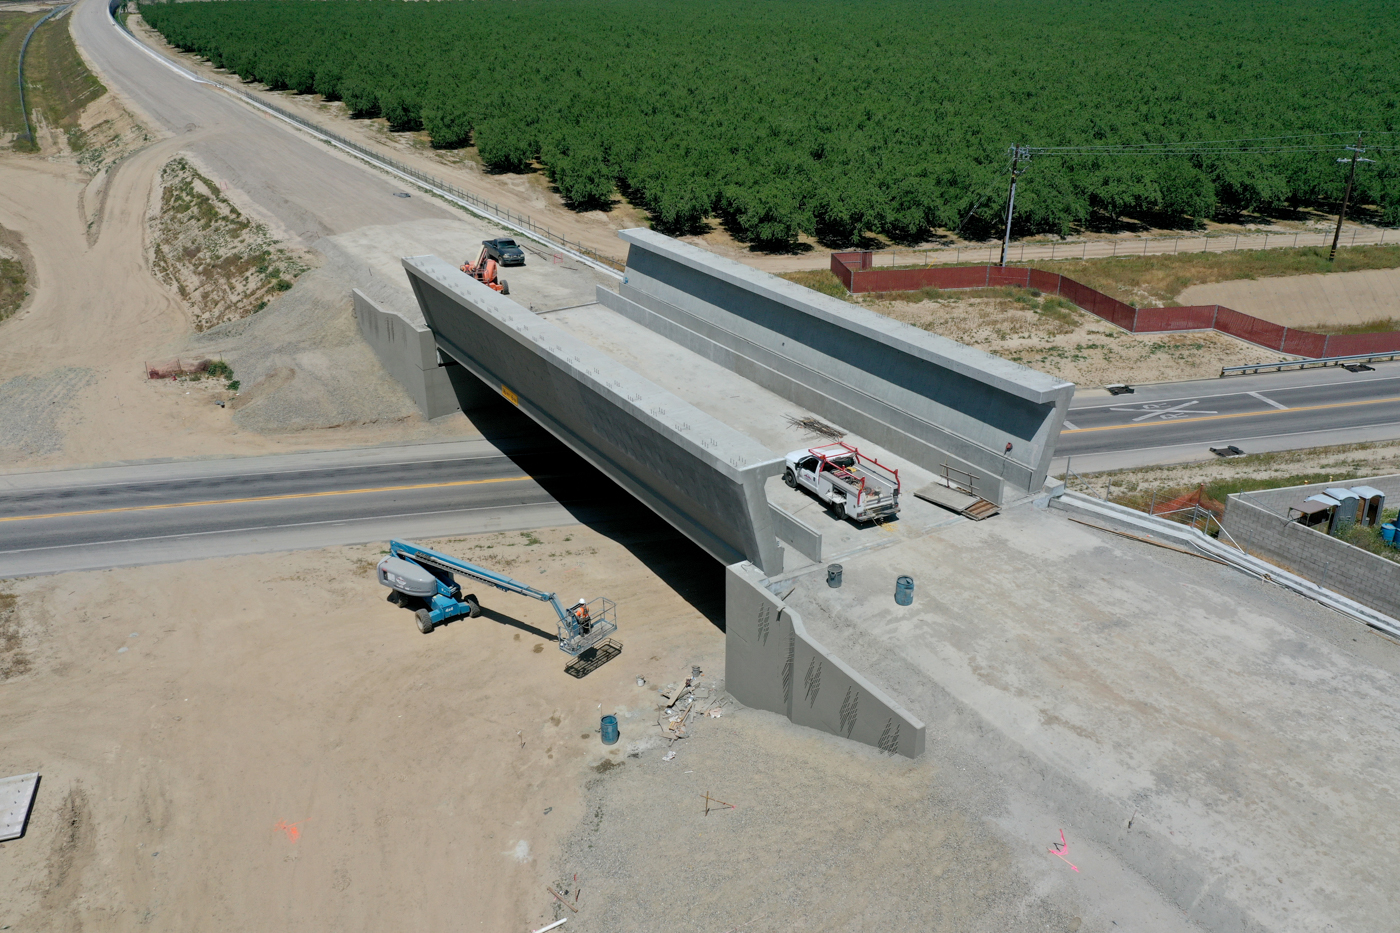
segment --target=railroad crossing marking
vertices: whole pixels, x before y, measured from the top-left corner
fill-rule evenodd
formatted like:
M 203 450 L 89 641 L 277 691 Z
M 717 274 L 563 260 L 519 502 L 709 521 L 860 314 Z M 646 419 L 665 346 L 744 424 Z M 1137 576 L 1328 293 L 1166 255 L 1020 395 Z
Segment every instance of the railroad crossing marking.
M 1111 407 L 1111 411 L 1132 412 L 1144 412 L 1138 417 L 1131 420 L 1135 423 L 1156 419 L 1164 421 L 1185 418 L 1193 414 L 1206 415 L 1213 415 L 1219 412 L 1194 409 L 1190 408 L 1200 403 L 1198 399 L 1174 405 L 1165 402 L 1159 403 L 1147 403 L 1137 406 Z

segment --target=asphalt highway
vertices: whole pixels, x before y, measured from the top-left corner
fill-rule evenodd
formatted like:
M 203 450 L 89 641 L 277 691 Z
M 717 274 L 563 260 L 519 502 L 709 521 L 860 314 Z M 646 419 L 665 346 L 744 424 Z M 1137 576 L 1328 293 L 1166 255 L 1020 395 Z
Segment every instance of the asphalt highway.
M 292 549 L 382 541 L 392 537 L 434 537 L 574 524 L 586 516 L 607 514 L 612 488 L 596 499 L 577 487 L 582 472 L 564 450 L 546 445 L 520 446 L 508 457 L 486 440 L 451 443 L 200 461 L 141 463 L 108 468 L 0 476 L 0 578 Z
M 1132 394 L 1113 396 L 1102 389 L 1076 394 L 1058 440 L 1052 472 L 1058 472 L 1072 459 L 1075 472 L 1082 472 L 1197 460 L 1211 456 L 1210 448 L 1237 447 L 1249 453 L 1400 438 L 1400 363 L 1378 363 L 1371 372 L 1352 373 L 1340 367 L 1273 373 L 1137 387 Z

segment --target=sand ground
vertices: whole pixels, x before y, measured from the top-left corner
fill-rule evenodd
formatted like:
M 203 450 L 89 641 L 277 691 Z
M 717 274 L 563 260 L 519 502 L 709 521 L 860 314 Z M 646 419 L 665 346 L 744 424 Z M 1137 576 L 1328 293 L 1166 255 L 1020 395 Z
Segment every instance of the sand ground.
M 1193 286 L 1181 292 L 1179 301 L 1184 306 L 1218 304 L 1286 326 L 1304 329 L 1327 329 L 1379 321 L 1400 321 L 1400 269 L 1382 269 L 1317 275 L 1309 275 L 1232 281 Z
M 605 749 L 596 731 L 601 712 L 618 712 L 632 741 L 655 716 L 656 688 L 695 666 L 719 668 L 724 637 L 702 612 L 655 576 L 672 538 L 617 540 L 577 527 L 440 542 L 441 548 L 570 594 L 611 596 L 618 604 L 624 654 L 580 680 L 566 674 L 548 605 L 504 594 L 482 595 L 487 614 L 421 635 L 408 612 L 388 604 L 372 574 L 381 546 L 352 547 L 0 582 L 0 775 L 40 771 L 42 781 L 27 836 L 0 846 L 0 927 L 18 930 L 283 930 L 406 929 L 519 930 L 547 915 L 556 844 L 583 819 L 583 784 L 603 760 L 620 760 L 624 746 Z
M 864 296 L 860 303 L 878 312 L 1080 385 L 1137 384 L 1216 377 L 1221 367 L 1279 360 L 1279 354 L 1212 331 L 1177 334 L 1131 334 L 1079 309 L 1061 307 L 1039 310 L 1040 300 L 1018 292 L 1023 300 L 987 297 L 967 298 L 950 291 L 943 298 L 913 302 Z

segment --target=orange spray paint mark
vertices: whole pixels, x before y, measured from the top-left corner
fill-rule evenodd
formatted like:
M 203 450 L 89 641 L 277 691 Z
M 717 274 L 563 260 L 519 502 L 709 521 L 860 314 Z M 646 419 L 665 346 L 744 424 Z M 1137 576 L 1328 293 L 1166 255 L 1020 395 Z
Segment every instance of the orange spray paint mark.
M 291 843 L 297 842 L 302 832 L 298 828 L 301 822 L 305 822 L 306 820 L 299 821 L 296 823 L 289 823 L 279 820 L 274 827 L 275 831 L 283 832 Z

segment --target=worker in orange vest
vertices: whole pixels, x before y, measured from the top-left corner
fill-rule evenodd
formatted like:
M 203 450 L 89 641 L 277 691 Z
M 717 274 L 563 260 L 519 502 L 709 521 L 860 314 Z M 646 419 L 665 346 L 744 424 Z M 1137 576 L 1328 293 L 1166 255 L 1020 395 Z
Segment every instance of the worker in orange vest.
M 580 598 L 571 611 L 578 625 L 580 633 L 583 635 L 589 634 L 591 630 L 591 617 L 588 609 L 586 599 Z

